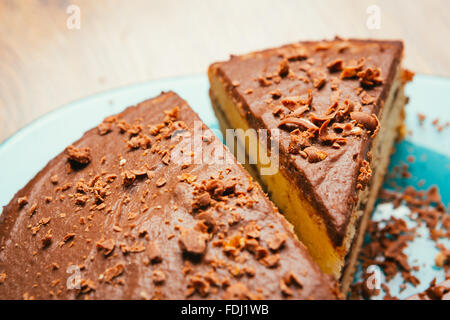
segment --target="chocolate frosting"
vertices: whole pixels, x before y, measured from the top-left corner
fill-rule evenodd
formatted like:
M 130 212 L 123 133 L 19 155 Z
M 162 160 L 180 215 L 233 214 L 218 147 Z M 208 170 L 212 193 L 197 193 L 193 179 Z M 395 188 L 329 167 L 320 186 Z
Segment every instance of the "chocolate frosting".
M 0 215 L 0 299 L 210 299 L 271 299 L 294 298 L 334 299 L 337 295 L 335 282 L 322 273 L 293 233 L 291 227 L 277 211 L 258 186 L 205 125 L 200 123 L 203 132 L 199 144 L 203 149 L 203 157 L 217 153 L 228 159 L 228 163 L 187 160 L 198 157 L 197 149 L 192 153 L 186 144 L 199 118 L 182 99 L 172 91 L 128 108 L 117 116 L 109 117 L 56 157 L 21 190 L 16 194 Z

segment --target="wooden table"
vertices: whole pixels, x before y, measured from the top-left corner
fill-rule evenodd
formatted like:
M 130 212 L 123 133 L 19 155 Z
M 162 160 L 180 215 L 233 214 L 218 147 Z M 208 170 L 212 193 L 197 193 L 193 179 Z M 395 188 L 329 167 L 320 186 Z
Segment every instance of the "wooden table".
M 406 66 L 418 72 L 450 76 L 450 22 L 450 0 L 367 0 L 273 1 L 259 0 L 255 1 L 233 0 L 222 1 L 138 0 L 0 0 L 0 141 L 39 116 L 64 104 L 97 92 L 147 80 L 181 75 L 205 73 L 210 62 L 228 58 L 229 53 L 240 53 L 304 39 L 332 38 L 335 34 L 345 37 L 401 38 L 406 43 Z M 367 21 L 375 17 L 374 12 L 366 13 L 373 2 L 380 8 L 380 29 L 368 28 Z M 74 26 L 75 11 L 66 12 L 72 3 L 80 8 L 80 28 L 68 29 L 67 24 Z

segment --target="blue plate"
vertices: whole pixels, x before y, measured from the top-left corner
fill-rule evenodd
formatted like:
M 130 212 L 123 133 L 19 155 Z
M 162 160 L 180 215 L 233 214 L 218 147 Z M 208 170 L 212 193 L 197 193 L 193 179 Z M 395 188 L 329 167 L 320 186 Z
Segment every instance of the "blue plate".
M 45 115 L 19 131 L 0 145 L 0 207 L 6 205 L 17 191 L 23 187 L 50 160 L 74 141 L 81 137 L 85 131 L 95 126 L 107 116 L 121 112 L 126 107 L 155 96 L 165 90 L 173 90 L 186 100 L 199 115 L 206 124 L 220 136 L 218 123 L 211 108 L 208 95 L 209 84 L 206 75 L 193 76 L 152 81 L 102 93 L 76 101 Z M 411 178 L 396 181 L 398 185 L 404 186 L 412 184 L 417 186 L 418 181 L 425 180 L 424 190 L 433 184 L 438 186 L 445 204 L 450 203 L 450 127 L 439 132 L 431 125 L 431 119 L 439 118 L 442 124 L 450 120 L 450 79 L 421 75 L 417 75 L 407 89 L 407 94 L 411 98 L 407 110 L 406 124 L 412 132 L 406 139 L 396 146 L 396 152 L 391 159 L 391 167 L 406 162 L 409 155 L 413 155 L 417 161 L 409 164 L 409 170 L 412 174 Z M 421 265 L 420 271 L 413 273 L 422 281 L 418 287 L 408 286 L 403 292 L 399 293 L 399 287 L 402 282 L 399 276 L 388 282 L 392 294 L 403 298 L 427 288 L 430 281 L 436 276 L 441 281 L 444 277 L 444 271 L 434 265 L 434 258 L 438 251 L 432 241 L 427 240 L 427 230 L 420 229 L 425 236 L 414 241 L 406 250 L 410 257 L 411 265 Z M 405 217 L 409 211 L 403 206 L 394 210 L 390 204 L 380 204 L 375 210 L 374 219 L 381 219 L 393 215 Z M 427 120 L 420 127 L 417 116 L 418 112 L 427 115 Z M 358 271 L 355 280 L 361 275 Z

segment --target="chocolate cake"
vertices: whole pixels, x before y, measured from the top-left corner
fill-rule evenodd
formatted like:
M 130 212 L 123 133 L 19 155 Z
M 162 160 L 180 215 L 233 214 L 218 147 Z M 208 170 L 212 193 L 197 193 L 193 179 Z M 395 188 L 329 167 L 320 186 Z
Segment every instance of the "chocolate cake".
M 280 210 L 293 225 L 299 238 L 308 248 L 313 258 L 325 272 L 342 281 L 343 292 L 347 291 L 352 279 L 357 254 L 360 248 L 367 223 L 385 174 L 395 139 L 402 131 L 405 104 L 404 85 L 414 75 L 402 69 L 403 44 L 399 41 L 347 40 L 337 38 L 331 41 L 301 42 L 238 56 L 231 56 L 230 60 L 213 64 L 209 67 L 210 97 L 222 128 L 244 129 L 244 134 L 235 134 L 247 153 L 247 160 L 255 162 L 250 167 L 250 171 L 263 185 L 271 198 Z M 279 170 L 271 174 L 260 174 L 267 163 L 273 161 L 268 145 L 279 144 Z M 257 134 L 260 129 L 267 129 L 267 143 Z M 244 139 L 250 139 L 250 145 L 258 144 L 259 137 L 259 154 L 255 154 L 255 148 L 245 143 Z
M 118 115 L 109 117 L 48 163 L 5 207 L 0 217 L 0 299 L 303 299 L 334 299 L 339 296 L 334 280 L 323 273 L 294 234 L 291 226 L 229 152 L 182 99 L 172 91 L 128 108 Z

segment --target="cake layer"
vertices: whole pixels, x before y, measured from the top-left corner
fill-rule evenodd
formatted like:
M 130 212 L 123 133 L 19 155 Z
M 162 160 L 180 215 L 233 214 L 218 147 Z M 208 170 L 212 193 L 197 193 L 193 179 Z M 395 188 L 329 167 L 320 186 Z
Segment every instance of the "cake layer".
M 219 299 L 307 299 L 334 299 L 338 295 L 334 281 L 322 273 L 292 231 L 292 227 L 277 211 L 258 186 L 228 151 L 183 100 L 174 93 L 170 92 L 141 103 L 105 120 L 55 158 L 22 189 L 16 194 L 0 215 L 0 299 Z
M 345 261 L 364 213 L 372 210 L 374 200 L 386 168 L 405 102 L 403 91 L 404 79 L 400 66 L 402 42 L 343 40 L 337 39 L 333 41 L 317 42 L 304 42 L 240 56 L 232 56 L 229 61 L 213 64 L 209 70 L 211 87 L 210 95 L 218 117 L 222 119 L 222 127 L 265 129 L 279 129 L 280 169 L 276 174 L 259 176 L 273 200 L 294 226 L 300 239 L 307 245 L 313 257 L 326 272 L 340 279 Z

